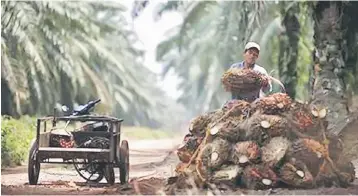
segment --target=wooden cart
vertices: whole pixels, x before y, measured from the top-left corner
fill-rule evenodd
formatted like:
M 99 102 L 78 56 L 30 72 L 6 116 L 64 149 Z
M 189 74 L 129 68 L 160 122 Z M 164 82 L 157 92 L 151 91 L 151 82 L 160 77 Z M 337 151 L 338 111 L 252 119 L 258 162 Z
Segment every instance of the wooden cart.
M 100 101 L 98 100 L 94 102 L 90 102 L 91 107 L 83 108 L 73 113 L 77 115 L 57 117 L 46 117 L 37 119 L 37 131 L 36 138 L 32 143 L 29 154 L 28 165 L 28 174 L 29 184 L 34 185 L 38 183 L 41 163 L 53 163 L 74 164 L 76 170 L 82 178 L 88 181 L 95 182 L 101 181 L 104 177 L 109 184 L 115 184 L 115 179 L 114 168 L 119 168 L 120 180 L 122 184 L 127 183 L 129 178 L 129 150 L 128 141 L 124 140 L 121 141 L 121 124 L 123 120 L 112 117 L 95 115 L 87 115 L 90 108 Z M 75 123 L 86 124 L 75 130 L 67 130 L 69 123 Z M 56 126 L 61 121 L 67 121 L 65 128 Z M 47 128 L 48 124 L 53 124 L 49 131 Z M 88 110 L 83 112 L 82 110 Z

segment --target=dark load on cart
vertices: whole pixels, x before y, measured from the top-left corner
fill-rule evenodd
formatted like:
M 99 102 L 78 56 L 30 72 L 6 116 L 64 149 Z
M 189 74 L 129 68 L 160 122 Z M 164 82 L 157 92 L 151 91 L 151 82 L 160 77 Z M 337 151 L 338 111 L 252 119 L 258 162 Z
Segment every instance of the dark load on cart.
M 73 164 L 79 175 L 88 182 L 100 182 L 104 177 L 110 185 L 115 184 L 115 177 L 114 168 L 119 168 L 120 180 L 122 184 L 127 183 L 129 178 L 129 152 L 128 141 L 124 140 L 121 141 L 121 124 L 123 120 L 116 118 L 107 116 L 90 114 L 90 112 L 101 99 L 95 101 L 91 101 L 85 105 L 76 108 L 71 114 L 62 116 L 56 116 L 56 109 L 53 116 L 40 118 L 37 119 L 37 132 L 36 137 L 30 149 L 28 164 L 28 172 L 29 184 L 34 185 L 38 183 L 41 163 L 54 163 Z M 69 112 L 67 106 L 62 106 L 62 112 Z

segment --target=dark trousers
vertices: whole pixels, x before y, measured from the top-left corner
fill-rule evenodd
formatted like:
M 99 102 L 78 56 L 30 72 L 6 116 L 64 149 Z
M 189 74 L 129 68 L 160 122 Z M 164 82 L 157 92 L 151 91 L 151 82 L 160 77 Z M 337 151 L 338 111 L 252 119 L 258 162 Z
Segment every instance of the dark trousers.
M 233 92 L 231 97 L 233 101 L 234 99 L 239 100 L 243 100 L 248 102 L 252 102 L 258 98 L 259 96 L 260 95 L 249 97 L 243 97 L 238 94 L 234 93 Z

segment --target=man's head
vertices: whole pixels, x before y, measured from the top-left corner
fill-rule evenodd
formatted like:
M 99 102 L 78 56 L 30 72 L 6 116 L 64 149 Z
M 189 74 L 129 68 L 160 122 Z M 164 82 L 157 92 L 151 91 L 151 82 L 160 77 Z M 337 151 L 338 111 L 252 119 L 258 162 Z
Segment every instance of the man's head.
M 245 45 L 244 52 L 244 61 L 249 65 L 251 65 L 255 63 L 259 55 L 260 50 L 260 46 L 257 43 L 253 42 L 249 42 Z

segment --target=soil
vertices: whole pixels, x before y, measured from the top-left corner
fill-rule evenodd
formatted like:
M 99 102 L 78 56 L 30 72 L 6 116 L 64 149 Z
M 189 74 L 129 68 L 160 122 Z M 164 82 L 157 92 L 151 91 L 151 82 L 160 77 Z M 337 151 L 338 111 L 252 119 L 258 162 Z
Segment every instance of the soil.
M 28 185 L 27 172 L 26 167 L 20 167 L 17 169 L 8 169 L 2 170 L 1 183 L 1 194 L 4 195 L 95 195 L 148 195 L 163 194 L 162 189 L 166 182 L 167 178 L 174 175 L 175 166 L 179 161 L 173 149 L 176 149 L 182 138 L 174 138 L 176 139 L 162 140 L 130 141 L 130 161 L 131 165 L 130 172 L 130 183 L 123 185 L 119 183 L 119 170 L 115 167 L 116 183 L 112 186 L 107 185 L 103 179 L 99 184 L 90 184 L 85 182 L 76 172 L 72 166 L 52 167 L 47 165 L 41 166 L 40 176 L 38 185 Z M 358 178 L 351 187 L 345 188 L 324 188 L 304 190 L 293 190 L 280 188 L 278 189 L 259 191 L 240 189 L 234 190 L 227 190 L 223 188 L 216 189 L 212 194 L 219 195 L 235 195 L 239 194 L 252 195 L 301 195 L 305 194 L 314 195 L 344 195 L 349 194 L 358 195 Z M 207 195 L 208 191 L 182 190 L 176 194 L 185 195 L 191 194 L 194 195 Z M 358 159 L 355 162 L 356 170 L 358 174 Z

